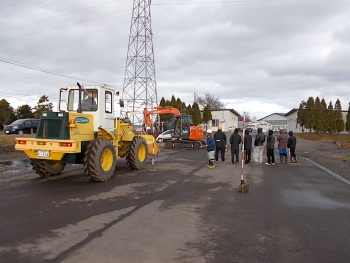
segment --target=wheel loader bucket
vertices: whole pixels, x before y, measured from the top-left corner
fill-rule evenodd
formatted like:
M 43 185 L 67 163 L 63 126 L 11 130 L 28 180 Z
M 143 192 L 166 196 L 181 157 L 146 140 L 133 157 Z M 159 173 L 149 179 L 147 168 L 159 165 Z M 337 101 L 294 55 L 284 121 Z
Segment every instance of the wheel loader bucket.
M 147 154 L 150 155 L 158 155 L 159 151 L 160 153 L 160 148 L 155 139 L 152 135 L 139 135 L 142 137 L 146 140 L 147 146 Z

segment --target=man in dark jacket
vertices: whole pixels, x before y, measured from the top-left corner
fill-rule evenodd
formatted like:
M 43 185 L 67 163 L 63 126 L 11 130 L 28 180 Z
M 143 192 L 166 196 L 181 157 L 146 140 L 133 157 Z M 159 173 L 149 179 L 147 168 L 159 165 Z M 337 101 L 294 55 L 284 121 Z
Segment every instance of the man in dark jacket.
M 235 132 L 231 135 L 230 139 L 231 149 L 231 164 L 234 164 L 239 162 L 239 145 L 242 141 L 241 137 L 238 133 L 238 129 L 236 127 L 234 131 Z M 236 154 L 236 162 L 233 160 L 235 159 L 234 157 Z
M 206 143 L 207 151 L 207 155 L 209 162 L 209 164 L 205 166 L 209 168 L 214 168 L 215 166 L 214 158 L 215 152 L 215 141 L 213 137 L 212 136 L 212 132 L 209 128 L 207 131 L 207 145 Z
M 274 165 L 275 161 L 274 154 L 274 150 L 275 138 L 272 130 L 269 130 L 267 141 L 267 154 L 268 162 L 264 164 L 269 165 Z
M 251 156 L 252 142 L 252 137 L 249 133 L 249 130 L 245 130 L 244 144 L 245 158 L 245 164 L 249 164 L 251 160 Z
M 295 152 L 295 150 L 297 142 L 297 138 L 293 135 L 293 131 L 290 131 L 289 134 L 290 137 L 288 138 L 287 147 L 290 148 L 291 162 L 293 162 L 297 163 L 297 158 Z
M 226 136 L 224 132 L 222 132 L 222 126 L 218 126 L 218 130 L 217 131 L 214 135 L 215 142 L 216 146 L 215 155 L 215 161 L 218 161 L 218 157 L 219 151 L 221 152 L 221 156 L 222 162 L 225 162 L 225 154 L 226 140 Z
M 262 164 L 263 158 L 263 145 L 265 141 L 265 136 L 262 132 L 262 128 L 258 128 L 257 131 L 258 133 L 255 138 L 254 146 L 254 150 L 253 154 L 254 162 L 260 164 Z

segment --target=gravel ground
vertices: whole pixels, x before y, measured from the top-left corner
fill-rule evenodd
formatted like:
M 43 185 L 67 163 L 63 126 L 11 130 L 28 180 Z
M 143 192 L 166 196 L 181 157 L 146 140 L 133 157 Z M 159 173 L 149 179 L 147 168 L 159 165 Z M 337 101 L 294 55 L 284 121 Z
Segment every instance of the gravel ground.
M 335 144 L 325 143 L 318 142 L 305 140 L 298 138 L 297 139 L 296 153 L 297 157 L 304 157 L 309 159 L 332 171 L 346 179 L 350 181 L 350 148 L 343 148 L 339 147 Z

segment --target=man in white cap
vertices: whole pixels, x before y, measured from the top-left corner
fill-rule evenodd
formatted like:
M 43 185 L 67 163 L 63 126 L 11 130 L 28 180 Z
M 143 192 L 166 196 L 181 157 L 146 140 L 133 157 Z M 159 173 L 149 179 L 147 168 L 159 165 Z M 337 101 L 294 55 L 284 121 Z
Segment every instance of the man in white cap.
M 209 162 L 209 164 L 205 166 L 209 168 L 214 168 L 215 166 L 215 160 L 214 162 L 215 155 L 215 151 L 216 147 L 214 138 L 210 135 L 212 135 L 212 130 L 208 129 L 207 132 L 207 146 L 206 144 L 207 150 L 207 155 Z

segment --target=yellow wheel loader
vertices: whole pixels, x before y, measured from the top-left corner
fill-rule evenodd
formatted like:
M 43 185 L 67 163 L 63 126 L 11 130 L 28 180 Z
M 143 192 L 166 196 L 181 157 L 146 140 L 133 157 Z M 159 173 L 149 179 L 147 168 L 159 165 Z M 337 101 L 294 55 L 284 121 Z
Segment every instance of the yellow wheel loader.
M 160 150 L 152 135 L 137 135 L 132 132 L 131 122 L 127 119 L 114 118 L 114 90 L 105 86 L 83 86 L 77 83 L 77 85 L 59 89 L 58 112 L 42 112 L 35 138 L 16 138 L 15 149 L 23 151 L 29 156 L 34 171 L 41 177 L 55 176 L 61 173 L 67 163 L 74 164 L 83 164 L 85 173 L 92 181 L 106 181 L 114 175 L 117 158 L 125 157 L 128 165 L 131 169 L 141 169 L 146 163 L 147 155 L 158 154 Z

